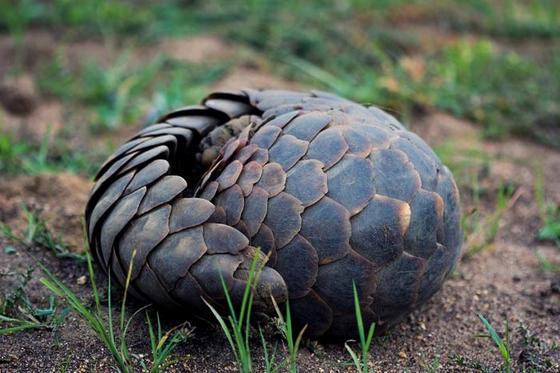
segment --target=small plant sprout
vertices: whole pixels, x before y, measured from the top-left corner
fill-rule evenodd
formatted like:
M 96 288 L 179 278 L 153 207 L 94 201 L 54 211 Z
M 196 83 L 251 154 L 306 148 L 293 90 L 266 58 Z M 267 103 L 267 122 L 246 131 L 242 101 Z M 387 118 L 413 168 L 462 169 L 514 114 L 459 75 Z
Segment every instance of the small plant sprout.
M 156 313 L 157 324 L 155 329 L 148 312 L 146 312 L 146 321 L 150 338 L 150 344 L 152 356 L 152 365 L 149 370 L 146 365 L 142 360 L 141 364 L 145 372 L 156 373 L 168 367 L 173 362 L 168 360 L 172 352 L 177 346 L 185 341 L 191 336 L 192 330 L 187 322 L 186 322 L 175 327 L 163 334 L 161 324 L 159 313 Z
M 360 340 L 361 352 L 361 361 L 358 355 L 350 346 L 346 341 L 345 347 L 351 356 L 357 371 L 360 373 L 368 373 L 369 371 L 368 361 L 369 353 L 375 329 L 375 323 L 372 323 L 366 333 L 362 316 L 358 293 L 355 283 L 353 283 L 353 288 L 355 311 L 357 326 Z
M 249 340 L 250 332 L 250 319 L 254 296 L 253 291 L 258 277 L 257 264 L 259 257 L 258 252 L 251 261 L 249 273 L 244 292 L 239 313 L 237 313 L 234 306 L 225 281 L 220 273 L 221 284 L 224 290 L 229 311 L 229 314 L 226 319 L 211 305 L 205 299 L 204 301 L 218 322 L 234 354 L 238 368 L 243 373 L 247 373 L 252 371 L 252 364 Z
M 263 356 L 265 372 L 268 373 L 274 373 L 278 372 L 282 365 L 276 363 L 277 344 L 275 344 L 273 349 L 270 351 L 267 345 L 267 343 L 262 330 L 259 326 L 259 335 L 261 343 L 263 350 Z
M 479 319 L 480 319 L 488 333 L 480 336 L 485 337 L 489 337 L 493 340 L 499 351 L 503 361 L 503 369 L 508 373 L 512 372 L 512 360 L 510 352 L 509 324 L 506 318 L 505 323 L 505 341 L 500 337 L 494 328 L 486 318 L 482 314 L 478 314 Z
M 519 194 L 514 192 L 510 186 L 501 186 L 496 193 L 496 205 L 493 212 L 483 216 L 480 213 L 480 202 L 477 195 L 475 202 L 477 209 L 472 215 L 465 218 L 470 220 L 470 222 L 464 221 L 464 226 L 467 236 L 465 246 L 469 248 L 465 253 L 465 257 L 470 258 L 479 253 L 493 246 L 499 231 L 503 216 L 519 196 Z
M 271 298 L 278 318 L 280 322 L 280 328 L 283 336 L 287 343 L 289 356 L 288 357 L 288 369 L 290 373 L 297 373 L 297 357 L 299 349 L 300 344 L 307 326 L 304 326 L 300 331 L 298 335 L 294 339 L 294 332 L 291 317 L 289 302 L 286 302 L 286 317 L 284 318 L 280 309 L 274 298 Z
M 27 286 L 32 277 L 35 267 L 30 265 L 24 273 L 12 272 L 16 276 L 16 280 L 12 287 L 5 293 L 0 294 L 0 335 L 10 334 L 29 329 L 40 329 L 44 328 L 53 329 L 60 325 L 66 315 L 65 311 L 59 312 L 55 300 L 54 296 L 49 297 L 48 302 L 48 306 L 44 308 L 39 307 L 31 300 L 27 291 Z M 25 239 L 14 233 L 7 225 L 0 223 L 0 233 L 9 239 L 17 242 L 28 248 L 31 244 L 27 244 Z M 14 250 L 13 246 L 8 246 Z
M 47 308 L 39 308 L 34 305 L 25 291 L 25 287 L 30 277 L 22 277 L 25 281 L 17 283 L 13 291 L 5 295 L 0 296 L 0 335 L 10 334 L 31 329 L 53 329 L 60 325 L 66 315 L 66 311 L 58 312 L 54 297 L 49 297 L 49 303 Z M 34 268 L 27 272 L 30 276 Z
M 540 218 L 542 225 L 538 232 L 538 239 L 554 242 L 559 249 L 560 247 L 560 207 L 558 204 L 551 202 L 546 199 L 544 184 L 544 177 L 542 168 L 537 168 L 537 174 L 535 180 L 535 189 L 534 187 L 535 198 L 539 211 Z
M 419 364 L 425 373 L 436 373 L 440 371 L 441 367 L 440 357 L 438 356 L 434 357 L 429 363 L 427 360 L 423 353 Z
M 47 277 L 40 279 L 42 283 L 57 296 L 65 300 L 74 311 L 83 318 L 112 355 L 119 368 L 123 372 L 132 372 L 129 359 L 128 352 L 122 349 L 124 342 L 119 346 L 116 341 L 112 323 L 113 319 L 111 303 L 110 288 L 110 281 L 108 290 L 109 298 L 109 312 L 108 327 L 104 322 L 101 311 L 101 303 L 99 293 L 95 284 L 93 267 L 89 253 L 86 257 L 91 286 L 94 299 L 95 311 L 91 311 L 77 296 L 74 292 L 67 287 L 52 273 L 44 265 L 42 268 Z M 124 314 L 121 314 L 121 325 L 124 324 Z M 125 335 L 120 335 L 123 340 Z

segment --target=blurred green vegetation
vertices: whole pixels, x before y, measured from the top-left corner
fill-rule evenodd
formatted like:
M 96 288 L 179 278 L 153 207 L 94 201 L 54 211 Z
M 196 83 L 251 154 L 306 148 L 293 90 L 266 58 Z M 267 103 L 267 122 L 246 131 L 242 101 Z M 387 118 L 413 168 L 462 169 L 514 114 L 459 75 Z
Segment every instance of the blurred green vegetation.
M 163 56 L 159 56 L 141 65 L 131 63 L 127 52 L 123 52 L 115 64 L 107 68 L 91 61 L 80 61 L 80 63 L 70 63 L 63 53 L 58 53 L 56 58 L 40 67 L 37 76 L 37 83 L 43 93 L 55 96 L 68 103 L 82 105 L 89 108 L 91 129 L 95 132 L 116 129 L 119 125 L 141 121 L 145 124 L 150 124 L 170 109 L 199 101 L 207 93 L 208 86 L 223 76 L 230 63 L 226 62 L 208 65 L 182 63 Z
M 560 70 L 560 49 L 556 49 L 552 54 L 552 60 L 545 67 L 512 51 L 504 52 L 488 41 L 480 41 L 475 43 L 461 42 L 443 49 L 439 55 L 435 56 L 429 65 L 426 77 L 420 81 L 417 87 L 419 92 L 425 92 L 429 103 L 459 116 L 466 117 L 484 126 L 485 134 L 489 136 L 500 137 L 508 133 L 531 137 L 553 146 L 560 146 L 560 139 L 557 134 L 549 135 L 547 121 L 556 121 L 556 131 L 560 120 L 560 107 L 557 102 L 560 97 L 560 78 L 556 72 Z
M 70 29 L 74 35 L 88 35 L 132 34 L 145 38 L 196 32 L 215 27 L 245 41 L 251 41 L 256 46 L 291 44 L 290 40 L 278 39 L 281 34 L 291 34 L 291 42 L 324 38 L 326 30 L 333 36 L 346 31 L 350 34 L 361 26 L 362 36 L 383 33 L 376 24 L 370 22 L 374 20 L 387 25 L 388 18 L 402 13 L 403 8 L 409 11 L 405 17 L 434 21 L 451 30 L 474 31 L 489 35 L 495 35 L 519 38 L 544 38 L 555 37 L 560 34 L 560 4 L 554 0 L 410 0 L 340 0 L 332 2 L 317 0 L 308 1 L 286 0 L 247 0 L 236 2 L 224 0 L 173 0 L 162 2 L 151 0 L 84 0 L 80 1 L 64 0 L 0 0 L 3 11 L 0 20 L 0 29 L 13 31 L 35 26 L 57 29 Z M 305 27 L 304 32 L 294 32 L 297 26 Z M 265 32 L 259 38 L 253 31 Z
M 100 152 L 97 150 L 93 150 L 86 152 L 80 152 L 68 147 L 63 139 L 57 139 L 53 142 L 47 134 L 43 139 L 40 144 L 36 144 L 22 140 L 8 134 L 4 134 L 0 133 L 0 173 L 12 174 L 23 173 L 31 175 L 39 174 L 45 172 L 60 172 L 64 171 L 92 175 L 97 171 L 98 165 L 106 156 L 105 152 Z
M 115 63 L 107 67 L 85 60 L 69 61 L 63 47 L 55 46 L 55 58 L 45 60 L 34 73 L 41 92 L 80 108 L 79 121 L 85 121 L 95 133 L 115 129 L 123 123 L 148 123 L 170 108 L 197 101 L 232 67 L 264 60 L 264 65 L 275 74 L 311 86 L 330 90 L 361 102 L 382 106 L 406 122 L 418 110 L 436 108 L 473 121 L 482 126 L 484 135 L 495 138 L 514 135 L 530 138 L 560 148 L 560 2 L 553 0 L 467 0 L 398 0 L 278 1 L 175 0 L 163 2 L 149 0 L 104 1 L 100 0 L 0 0 L 0 31 L 11 35 L 17 50 L 17 60 L 25 61 L 24 35 L 33 30 L 45 30 L 54 34 L 61 45 L 68 41 L 93 40 L 116 46 L 121 52 Z M 166 38 L 199 34 L 217 35 L 240 50 L 247 50 L 249 54 L 237 53 L 226 61 L 203 63 L 186 63 L 161 55 L 141 61 L 131 57 L 131 52 Z
M 544 173 L 542 168 L 537 168 L 537 173 L 535 181 L 534 190 L 535 199 L 539 210 L 539 215 L 542 225 L 538 233 L 538 238 L 547 241 L 554 242 L 560 250 L 560 205 L 547 199 L 546 195 L 544 179 Z

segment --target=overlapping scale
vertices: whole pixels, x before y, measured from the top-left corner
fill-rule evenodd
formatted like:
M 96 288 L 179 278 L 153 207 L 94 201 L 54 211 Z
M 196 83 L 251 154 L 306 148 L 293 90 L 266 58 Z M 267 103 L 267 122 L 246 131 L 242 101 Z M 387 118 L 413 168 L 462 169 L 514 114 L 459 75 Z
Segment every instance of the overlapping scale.
M 426 260 L 404 253 L 400 257 L 381 270 L 378 276 L 378 283 L 375 296 L 377 298 L 372 307 L 374 312 L 379 315 L 386 317 L 388 313 L 395 312 L 395 309 L 408 307 L 412 307 L 417 299 L 417 291 L 420 279 L 426 268 Z
M 173 204 L 173 208 L 169 220 L 169 228 L 171 233 L 202 224 L 214 213 L 215 207 L 214 205 L 206 200 L 198 198 L 180 198 Z
M 376 281 L 375 268 L 373 264 L 354 252 L 349 252 L 348 254 L 336 262 L 320 266 L 319 269 L 316 282 L 314 289 L 335 313 L 351 313 L 355 310 L 353 292 L 353 285 L 355 283 L 361 300 L 370 300 L 376 288 Z
M 410 207 L 405 203 L 399 200 L 378 195 L 372 199 L 367 206 L 358 214 L 351 219 L 351 233 L 350 241 L 352 248 L 377 266 L 380 267 L 395 260 L 402 254 L 404 242 L 404 235 L 408 228 L 410 217 Z
M 245 207 L 242 213 L 242 220 L 244 221 L 249 237 L 253 237 L 258 231 L 267 214 L 269 193 L 259 187 L 253 188 L 251 193 L 245 200 Z
M 331 122 L 331 117 L 325 113 L 315 112 L 311 112 L 309 113 L 305 113 L 292 120 L 283 132 L 286 135 L 290 135 L 295 137 L 298 139 L 309 142 Z
M 322 170 L 324 165 L 320 161 L 314 160 L 304 160 L 297 163 L 288 173 L 285 191 L 295 197 L 301 202 L 303 206 L 309 206 L 320 200 L 328 191 L 327 180 L 327 176 Z
M 252 161 L 244 165 L 242 172 L 239 178 L 238 183 L 242 190 L 245 197 L 247 197 L 252 192 L 254 184 L 259 181 L 262 175 L 262 167 L 258 162 Z
M 226 289 L 230 290 L 234 281 L 233 274 L 243 261 L 243 258 L 238 255 L 222 254 L 216 254 L 214 255 L 205 255 L 192 266 L 190 272 L 209 296 L 215 299 L 225 299 L 225 293 L 222 284 L 222 279 Z
M 286 171 L 289 169 L 306 153 L 309 143 L 306 141 L 300 140 L 293 136 L 289 135 L 284 135 L 278 139 L 274 145 L 269 150 L 269 161 L 279 163 L 282 167 Z
M 316 250 L 318 255 L 320 264 L 327 264 L 343 257 L 351 250 L 349 241 L 351 235 L 350 214 L 343 206 L 328 197 L 324 197 L 320 201 L 306 209 L 302 216 L 303 220 L 300 233 L 305 238 L 311 243 Z
M 243 165 L 239 160 L 235 160 L 228 164 L 220 174 L 216 180 L 219 184 L 218 191 L 221 191 L 229 188 L 236 183 L 243 169 Z
M 244 208 L 245 201 L 243 193 L 240 186 L 235 184 L 219 194 L 215 199 L 215 204 L 219 207 L 223 208 L 226 216 L 226 223 L 231 226 L 236 225 L 239 221 Z
M 212 223 L 205 223 L 203 226 L 203 231 L 204 241 L 207 247 L 207 252 L 210 254 L 237 254 L 242 250 L 246 248 L 249 242 L 246 236 L 245 236 L 236 229 L 228 225 Z
M 153 250 L 149 256 L 149 262 L 151 267 L 155 269 L 163 283 L 169 291 L 173 290 L 178 280 L 187 275 L 192 265 L 206 253 L 207 249 L 204 239 L 202 225 L 198 227 L 174 233 L 169 235 Z
M 171 210 L 171 205 L 164 205 L 131 221 L 127 228 L 120 237 L 117 254 L 127 272 L 130 268 L 131 274 L 131 278 L 135 279 L 142 269 L 143 265 L 151 251 L 169 234 L 168 221 Z
M 374 176 L 376 191 L 379 194 L 404 201 L 410 201 L 421 186 L 421 180 L 413 165 L 408 159 L 405 153 L 399 150 L 386 149 L 371 153 L 371 157 L 374 167 Z
M 117 202 L 135 173 L 131 172 L 120 177 L 112 183 L 99 199 L 89 217 L 88 222 L 89 227 L 88 234 L 89 240 L 92 240 L 93 231 L 96 227 L 101 218 L 109 209 L 112 206 Z
M 371 161 L 351 154 L 348 154 L 327 171 L 328 183 L 328 196 L 342 205 L 353 215 L 362 210 L 368 203 L 375 193 L 374 177 L 374 173 Z
M 409 226 L 404 237 L 405 250 L 409 253 L 416 256 L 424 258 L 429 258 L 437 248 L 437 232 L 442 230 L 443 216 L 443 199 L 436 193 L 425 191 L 420 189 L 410 204 L 411 213 Z
M 182 177 L 175 175 L 168 175 L 159 180 L 149 188 L 139 208 L 138 213 L 142 214 L 152 209 L 172 200 L 179 195 L 186 189 L 187 185 L 186 181 Z
M 323 163 L 325 169 L 328 169 L 341 159 L 348 149 L 348 145 L 345 140 L 342 134 L 338 128 L 330 128 L 317 135 L 313 141 L 309 144 L 309 148 L 307 154 L 307 158 L 319 160 Z
M 252 138 L 251 140 L 251 144 L 255 145 L 263 149 L 268 149 L 274 144 L 278 137 L 282 133 L 282 129 L 276 126 L 266 125 L 258 130 Z
M 319 265 L 317 253 L 311 244 L 301 236 L 297 235 L 290 243 L 277 252 L 277 260 L 274 266 L 276 270 L 280 273 L 285 280 L 288 287 L 288 290 L 291 298 L 298 298 L 307 294 L 316 281 Z
M 160 177 L 167 173 L 169 170 L 170 166 L 167 160 L 162 159 L 158 159 L 153 161 L 145 167 L 138 171 L 134 176 L 125 190 L 124 193 L 127 194 L 140 188 L 152 183 Z
M 140 204 L 146 192 L 146 188 L 144 187 L 120 199 L 110 212 L 104 221 L 100 231 L 100 243 L 102 256 L 99 258 L 103 260 L 104 267 L 107 267 L 113 246 L 118 235 L 129 223 L 135 215 Z
M 256 185 L 268 192 L 269 196 L 273 197 L 280 193 L 285 188 L 286 178 L 286 174 L 279 163 L 268 163 L 263 167 L 261 177 L 259 181 Z
M 273 232 L 275 239 L 275 245 L 277 248 L 281 248 L 290 242 L 295 235 L 302 229 L 302 219 L 301 214 L 303 210 L 303 207 L 299 201 L 288 193 L 283 192 L 268 200 L 268 205 L 266 217 L 264 222 Z

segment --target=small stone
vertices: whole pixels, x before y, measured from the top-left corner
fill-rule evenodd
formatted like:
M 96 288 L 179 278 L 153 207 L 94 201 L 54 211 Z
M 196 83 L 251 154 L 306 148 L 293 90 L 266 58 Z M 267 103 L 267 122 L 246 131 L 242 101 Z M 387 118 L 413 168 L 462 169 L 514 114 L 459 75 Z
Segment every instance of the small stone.
M 80 276 L 77 280 L 77 284 L 82 286 L 86 284 L 87 280 L 86 276 L 84 275 L 85 276 Z
M 407 355 L 404 351 L 400 350 L 398 354 L 400 358 L 405 359 L 407 359 L 408 356 Z

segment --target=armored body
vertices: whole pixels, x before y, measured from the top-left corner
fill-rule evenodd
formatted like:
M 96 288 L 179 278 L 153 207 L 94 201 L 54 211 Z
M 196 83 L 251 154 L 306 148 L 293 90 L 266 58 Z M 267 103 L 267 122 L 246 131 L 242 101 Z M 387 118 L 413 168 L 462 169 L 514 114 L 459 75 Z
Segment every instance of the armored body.
M 254 293 L 257 305 L 267 311 L 271 295 L 280 303 L 288 300 L 296 327 L 307 325 L 308 336 L 342 338 L 356 336 L 352 283 L 356 284 L 365 321 L 377 323 L 378 331 L 388 328 L 436 293 L 458 259 L 462 242 L 458 191 L 451 174 L 425 142 L 405 128 L 391 116 L 376 107 L 366 107 L 323 91 L 307 93 L 271 90 L 244 90 L 211 94 L 198 106 L 190 106 L 171 112 L 121 146 L 101 167 L 85 211 L 91 251 L 103 269 L 122 285 L 131 267 L 130 292 L 139 299 L 197 315 L 208 311 L 203 299 L 219 308 L 226 303 L 221 277 L 235 302 L 241 300 L 252 258 L 260 252 L 260 273 Z

